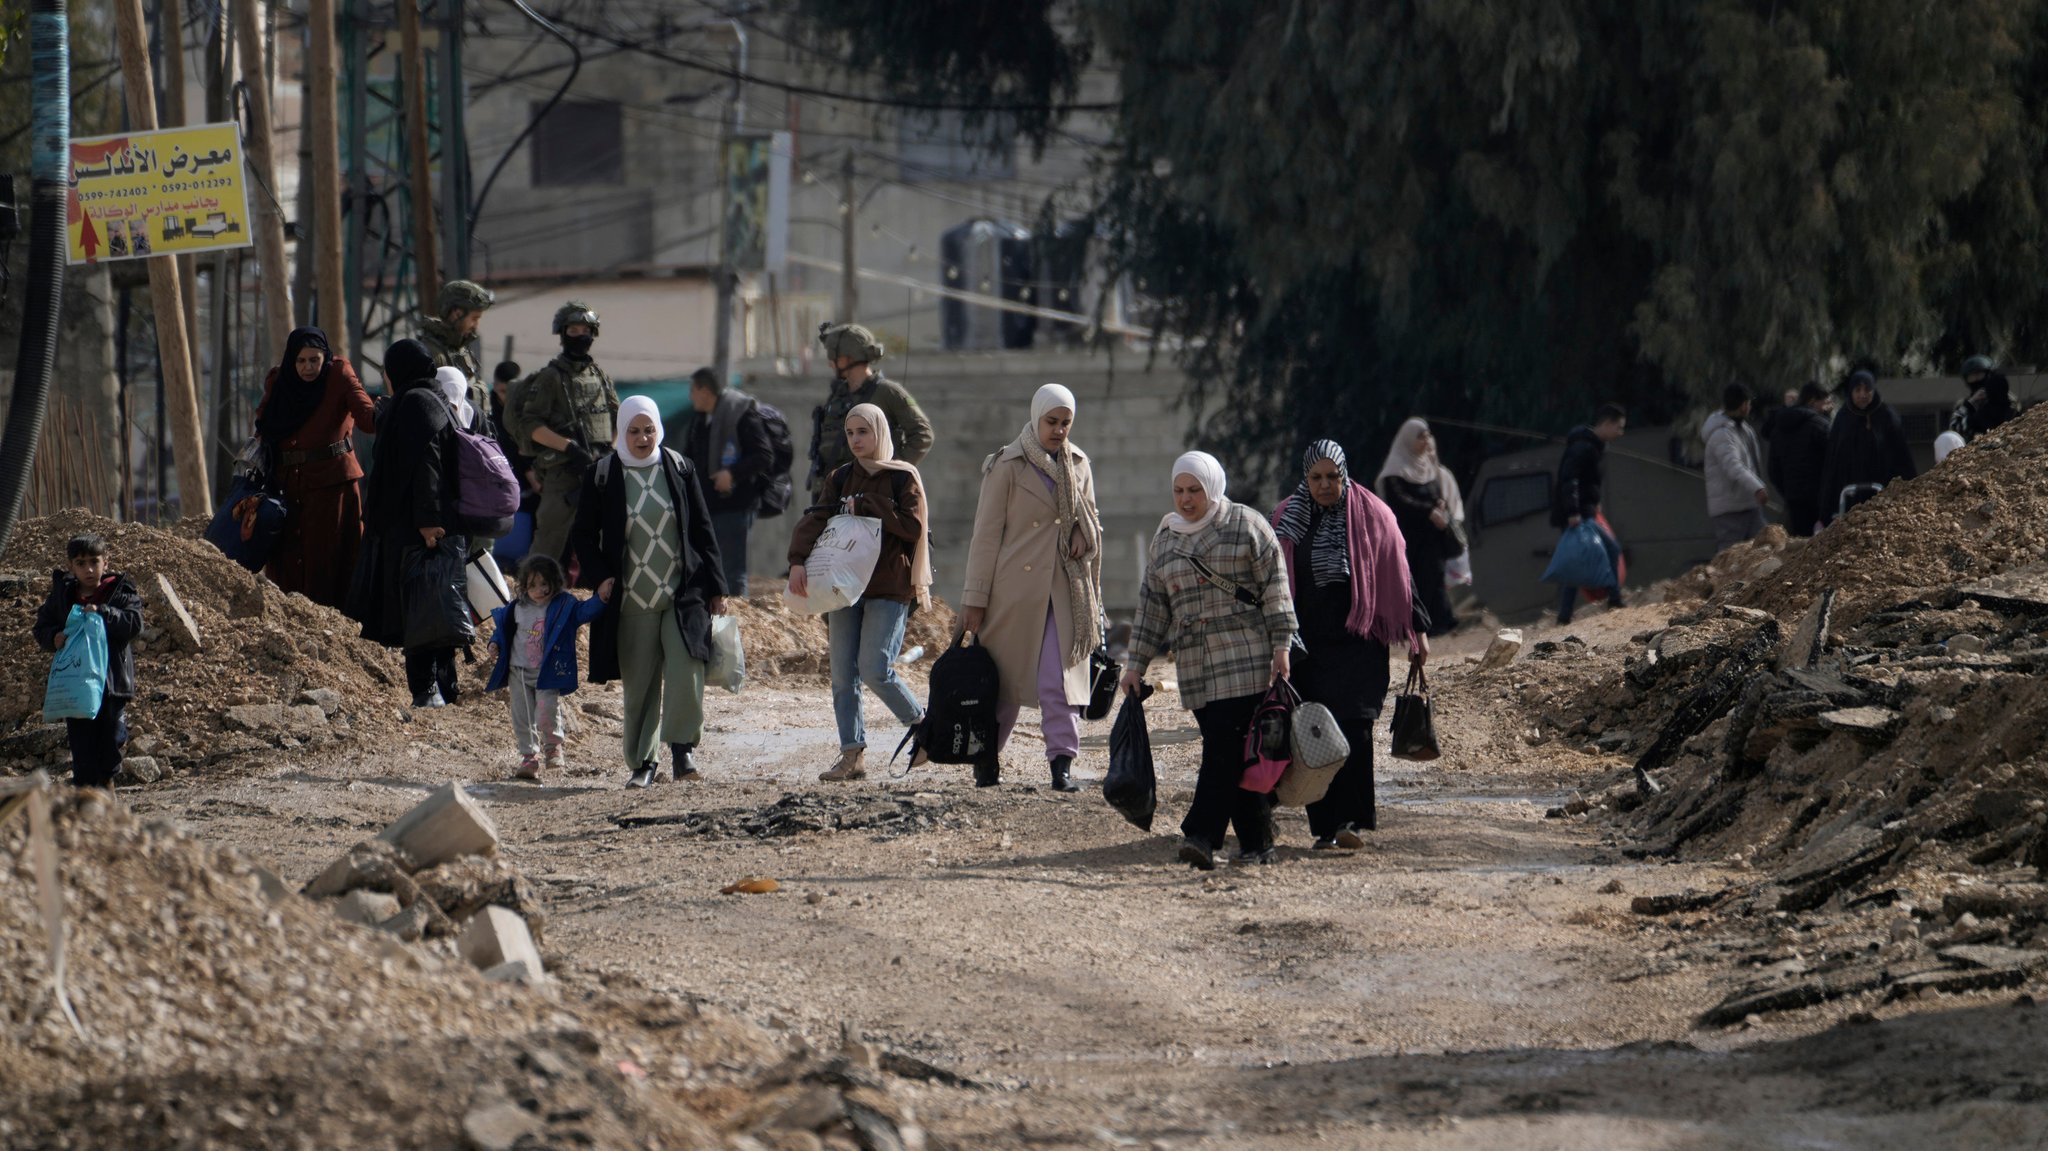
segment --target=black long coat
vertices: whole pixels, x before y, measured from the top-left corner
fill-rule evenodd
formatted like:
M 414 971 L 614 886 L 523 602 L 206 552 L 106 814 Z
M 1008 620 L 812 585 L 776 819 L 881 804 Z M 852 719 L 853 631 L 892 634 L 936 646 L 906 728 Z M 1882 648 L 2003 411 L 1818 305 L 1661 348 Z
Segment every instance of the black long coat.
M 593 466 L 590 479 L 582 485 L 571 537 L 580 570 L 579 585 L 594 590 L 607 579 L 619 579 L 609 604 L 591 629 L 588 682 L 603 683 L 619 678 L 618 645 L 627 543 L 626 478 L 621 474 L 625 466 L 615 451 L 604 454 Z M 728 594 L 706 502 L 693 465 L 676 451 L 662 447 L 660 467 L 674 507 L 682 550 L 682 571 L 672 597 L 685 647 L 693 657 L 709 663 L 711 655 L 709 599 Z
M 350 615 L 363 624 L 363 637 L 390 647 L 404 646 L 403 567 L 406 548 L 422 545 L 421 528 L 440 527 L 449 533 L 449 547 L 463 544 L 454 510 L 453 416 L 447 402 L 430 387 L 414 383 L 378 414 L 378 430 L 364 508 L 366 532 L 348 605 Z

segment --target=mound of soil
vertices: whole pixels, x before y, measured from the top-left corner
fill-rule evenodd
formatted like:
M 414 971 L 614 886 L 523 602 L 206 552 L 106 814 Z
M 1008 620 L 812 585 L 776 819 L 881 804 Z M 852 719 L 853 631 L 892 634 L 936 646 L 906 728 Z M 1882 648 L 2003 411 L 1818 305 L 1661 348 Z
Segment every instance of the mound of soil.
M 791 612 L 780 591 L 729 600 L 729 611 L 739 618 L 749 677 L 779 682 L 823 682 L 830 677 L 829 635 L 825 617 Z M 922 646 L 921 662 L 928 662 L 951 643 L 958 618 L 952 607 L 935 595 L 930 608 L 910 613 L 902 648 L 906 652 Z
M 401 655 L 359 638 L 359 627 L 339 612 L 286 593 L 231 561 L 199 536 L 196 520 L 175 531 L 114 521 L 75 509 L 19 523 L 0 567 L 16 574 L 0 582 L 0 764 L 21 769 L 65 763 L 62 729 L 40 726 L 40 710 L 50 659 L 31 638 L 34 613 L 47 594 L 51 569 L 63 566 L 65 540 L 84 531 L 101 534 L 111 545 L 110 567 L 132 579 L 145 600 L 145 636 L 136 649 L 138 696 L 128 709 L 129 751 L 181 769 L 269 749 L 386 734 L 398 719 L 393 708 L 404 699 Z M 166 576 L 201 632 L 198 652 L 177 649 L 154 582 L 157 575 Z M 334 693 L 333 708 L 308 711 L 301 694 L 322 688 Z M 298 714 L 231 713 L 230 708 L 298 705 Z

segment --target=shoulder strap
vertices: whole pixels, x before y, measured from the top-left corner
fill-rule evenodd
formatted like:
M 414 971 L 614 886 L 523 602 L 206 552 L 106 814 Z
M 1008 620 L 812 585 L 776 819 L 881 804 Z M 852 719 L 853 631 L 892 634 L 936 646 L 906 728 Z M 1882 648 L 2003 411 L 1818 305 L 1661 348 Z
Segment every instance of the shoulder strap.
M 1261 601 L 1255 592 L 1236 581 L 1217 572 L 1199 556 L 1192 553 L 1184 553 L 1191 564 L 1202 577 L 1224 589 L 1240 602 L 1250 606 L 1258 606 Z
M 608 481 L 612 464 L 616 458 L 614 453 L 609 453 L 597 460 L 592 470 L 592 481 L 600 492 L 604 489 Z

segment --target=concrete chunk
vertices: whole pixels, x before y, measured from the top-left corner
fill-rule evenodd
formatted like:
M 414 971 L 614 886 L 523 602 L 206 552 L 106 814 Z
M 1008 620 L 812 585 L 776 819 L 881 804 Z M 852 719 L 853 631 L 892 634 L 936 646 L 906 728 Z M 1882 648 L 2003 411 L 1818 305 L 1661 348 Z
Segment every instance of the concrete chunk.
M 380 832 L 378 839 L 397 845 L 419 870 L 465 856 L 495 854 L 499 838 L 489 817 L 459 783 L 450 782 Z
M 1481 669 L 1487 669 L 1504 667 L 1511 663 L 1520 651 L 1522 644 L 1522 632 L 1518 629 L 1503 628 L 1497 632 L 1480 662 Z
M 485 908 L 468 922 L 458 942 L 459 950 L 463 957 L 479 970 L 486 971 L 514 962 L 525 962 L 537 976 L 545 971 L 524 919 L 508 909 L 491 905 Z
M 482 974 L 487 981 L 536 985 L 545 981 L 544 974 L 526 960 L 516 959 L 495 966 L 485 970 Z
M 345 921 L 367 926 L 376 926 L 399 913 L 399 900 L 390 894 L 357 889 L 343 896 L 335 905 L 335 914 Z
M 1825 712 L 1817 717 L 1822 727 L 1832 731 L 1844 731 L 1863 739 L 1878 742 L 1886 741 L 1895 736 L 1904 722 L 1900 714 L 1887 708 L 1872 706 L 1865 706 Z
M 201 638 L 199 628 L 185 607 L 167 576 L 159 571 L 154 577 L 158 605 L 162 610 L 175 645 L 187 651 L 194 652 L 201 650 Z

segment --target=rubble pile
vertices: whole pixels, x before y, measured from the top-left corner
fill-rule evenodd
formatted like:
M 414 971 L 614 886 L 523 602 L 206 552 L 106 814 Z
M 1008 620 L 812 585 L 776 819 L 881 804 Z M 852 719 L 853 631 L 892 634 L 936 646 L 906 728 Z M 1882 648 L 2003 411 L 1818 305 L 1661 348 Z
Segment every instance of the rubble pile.
M 750 680 L 798 683 L 824 682 L 830 675 L 829 635 L 825 617 L 791 612 L 779 590 L 744 598 L 734 597 L 728 601 L 728 609 L 739 621 Z M 951 643 L 958 616 L 945 601 L 935 595 L 930 608 L 912 611 L 906 626 L 902 649 L 906 654 L 922 646 L 921 661 L 928 662 Z
M 480 975 L 486 922 L 496 940 L 507 921 L 540 924 L 522 876 L 494 855 L 468 849 L 482 831 L 457 799 L 429 800 L 374 840 L 385 848 L 356 848 L 308 887 L 346 887 L 345 896 L 305 899 L 244 855 L 193 841 L 166 823 L 142 823 L 102 792 L 57 789 L 53 803 L 67 939 L 65 988 L 86 1033 L 81 1040 L 53 1002 L 48 945 L 22 819 L 0 825 L 0 1077 L 18 1088 L 0 1096 L 0 1146 L 87 1148 L 422 1146 L 504 1149 L 548 1146 L 758 1148 L 817 1145 L 883 1151 L 925 1142 L 898 1083 L 945 1073 L 845 1036 L 837 1053 L 822 1053 L 696 1000 L 652 993 L 632 979 L 569 968 L 538 982 Z M 336 916 L 376 895 L 375 864 L 435 853 L 460 852 L 427 868 L 384 874 L 392 887 L 449 919 L 456 932 L 409 945 L 391 930 L 348 925 Z
M 95 532 L 110 540 L 112 569 L 129 575 L 145 601 L 145 629 L 135 647 L 139 695 L 126 712 L 130 732 L 128 782 L 151 782 L 163 774 L 278 748 L 319 747 L 339 740 L 373 738 L 395 723 L 404 681 L 400 655 L 359 638 L 357 626 L 338 612 L 288 594 L 229 560 L 193 532 L 117 523 L 79 509 L 20 522 L 0 563 L 0 770 L 63 769 L 68 761 L 62 724 L 44 725 L 39 714 L 51 657 L 35 646 L 31 633 L 35 611 L 48 594 L 51 569 L 63 566 L 65 540 L 80 532 Z

